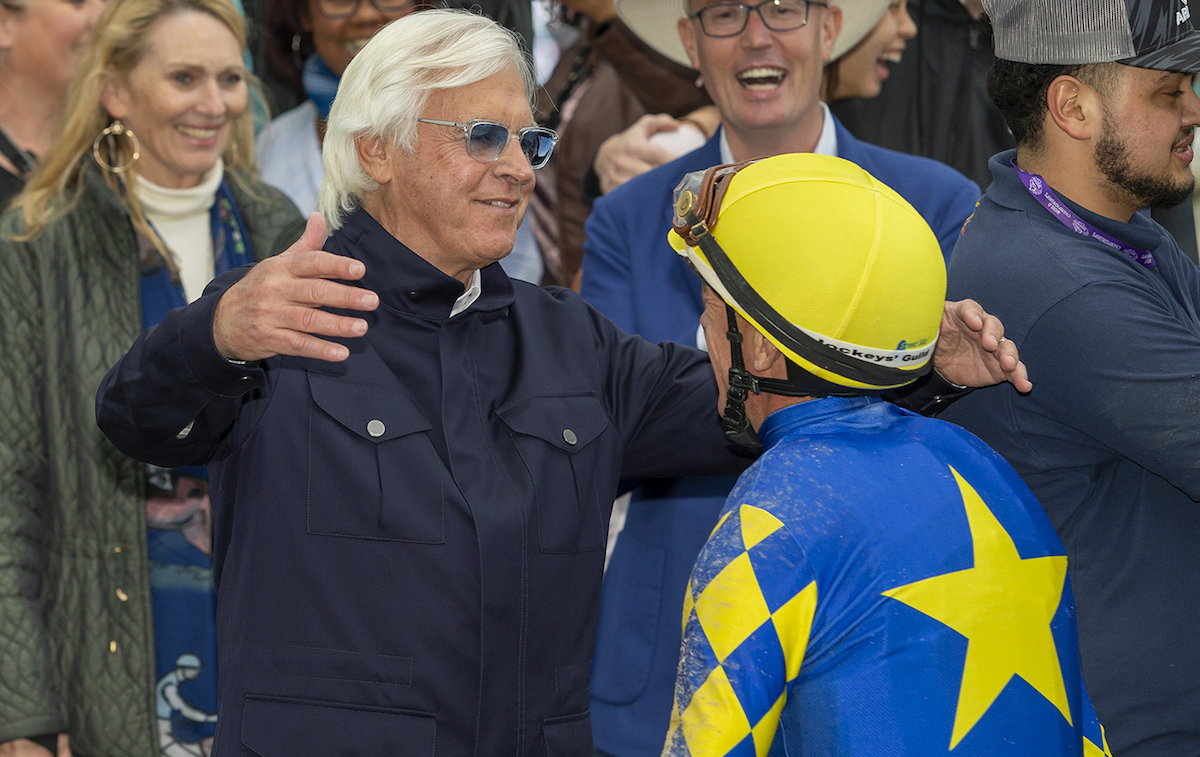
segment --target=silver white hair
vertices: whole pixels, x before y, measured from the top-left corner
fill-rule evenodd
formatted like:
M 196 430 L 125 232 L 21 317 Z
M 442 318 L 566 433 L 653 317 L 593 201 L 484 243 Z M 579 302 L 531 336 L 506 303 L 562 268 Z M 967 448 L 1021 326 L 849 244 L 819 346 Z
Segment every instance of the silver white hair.
M 317 202 L 331 232 L 339 228 L 346 216 L 360 206 L 363 197 L 379 189 L 377 183 L 362 169 L 355 146 L 355 137 L 388 139 L 399 148 L 410 152 L 415 146 L 417 121 L 431 91 L 471 85 L 515 65 L 522 78 L 531 101 L 535 86 L 531 66 L 515 34 L 488 18 L 471 11 L 438 9 L 416 12 L 396 20 L 381 29 L 355 57 L 344 72 L 327 122 L 323 148 L 324 178 Z

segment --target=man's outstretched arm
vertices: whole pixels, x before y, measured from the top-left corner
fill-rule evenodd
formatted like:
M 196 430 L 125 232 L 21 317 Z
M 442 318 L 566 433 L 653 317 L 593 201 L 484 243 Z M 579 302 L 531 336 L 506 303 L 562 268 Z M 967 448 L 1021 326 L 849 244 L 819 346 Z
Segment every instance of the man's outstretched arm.
M 1008 381 L 1025 394 L 1033 389 L 1015 343 L 1004 338 L 1004 328 L 999 319 L 985 312 L 978 303 L 970 299 L 945 303 L 940 334 L 934 357 L 934 372 L 908 386 L 884 393 L 884 399 L 927 416 L 934 416 L 973 389 Z
M 264 361 L 280 354 L 336 361 L 348 357 L 347 347 L 318 337 L 359 337 L 366 331 L 363 319 L 326 312 L 324 308 L 372 310 L 379 304 L 375 293 L 334 280 L 354 281 L 366 273 L 362 262 L 320 250 L 326 228 L 322 218 L 314 213 L 302 238 L 285 252 L 251 267 L 231 271 L 215 279 L 197 302 L 169 313 L 161 324 L 144 332 L 120 361 L 108 373 L 99 390 L 96 403 L 97 423 L 116 447 L 129 456 L 161 465 L 201 464 L 211 459 L 234 421 L 243 398 L 265 385 Z

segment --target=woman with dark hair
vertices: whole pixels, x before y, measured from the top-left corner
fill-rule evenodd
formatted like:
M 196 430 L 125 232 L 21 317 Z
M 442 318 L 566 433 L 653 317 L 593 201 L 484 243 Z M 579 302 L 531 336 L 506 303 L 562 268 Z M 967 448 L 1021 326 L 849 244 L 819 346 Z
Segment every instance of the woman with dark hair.
M 258 157 L 263 181 L 282 190 L 306 216 L 316 210 L 317 196 L 324 173 L 321 156 L 324 127 L 341 75 L 354 56 L 383 25 L 421 8 L 421 0 L 266 0 L 265 16 L 269 42 L 266 55 L 269 73 L 278 83 L 282 92 L 277 98 L 288 95 L 304 100 L 298 106 L 274 119 L 258 137 Z
M 150 468 L 117 452 L 94 425 L 94 393 L 108 367 L 143 329 L 156 325 L 169 310 L 197 298 L 214 274 L 268 256 L 302 219 L 285 196 L 253 179 L 253 144 L 243 17 L 229 0 L 109 0 L 70 80 L 57 133 L 0 226 L 0 584 L 0 756 L 69 755 L 65 737 L 79 754 L 137 757 L 203 757 L 215 729 L 217 658 L 208 484 L 204 468 Z M 31 4 L 68 5 L 68 0 L 31 0 Z
M 860 39 L 842 55 L 825 66 L 822 83 L 821 98 L 826 104 L 849 98 L 871 99 L 879 95 L 883 84 L 890 76 L 890 67 L 899 63 L 908 41 L 915 37 L 917 28 L 907 9 L 907 0 L 875 0 L 868 5 L 871 9 L 868 15 L 878 19 Z

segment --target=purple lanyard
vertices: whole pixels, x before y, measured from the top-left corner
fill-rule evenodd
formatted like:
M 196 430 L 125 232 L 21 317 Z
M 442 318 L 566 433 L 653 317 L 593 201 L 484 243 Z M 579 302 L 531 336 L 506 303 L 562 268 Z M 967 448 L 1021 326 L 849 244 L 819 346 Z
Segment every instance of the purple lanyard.
M 1062 224 L 1080 235 L 1094 239 L 1111 248 L 1120 251 L 1132 260 L 1149 269 L 1157 266 L 1156 262 L 1151 252 L 1134 248 L 1096 228 L 1071 211 L 1056 195 L 1040 175 L 1028 173 L 1017 167 L 1014 160 L 1012 166 L 1030 194 L 1040 204 L 1059 220 Z

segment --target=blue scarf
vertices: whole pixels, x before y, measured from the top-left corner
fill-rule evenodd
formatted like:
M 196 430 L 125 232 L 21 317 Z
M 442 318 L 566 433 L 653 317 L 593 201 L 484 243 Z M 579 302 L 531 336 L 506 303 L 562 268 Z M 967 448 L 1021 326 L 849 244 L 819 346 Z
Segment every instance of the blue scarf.
M 302 77 L 302 83 L 306 94 L 317 106 L 320 118 L 327 119 L 334 99 L 336 95 L 340 77 L 330 69 L 319 55 L 314 53 L 307 60 L 304 65 Z
M 227 181 L 223 179 L 217 191 L 215 201 L 210 211 L 215 275 L 253 262 L 253 255 L 249 243 L 249 236 Z M 143 320 L 143 328 L 149 328 L 158 324 L 172 308 L 185 306 L 187 302 L 181 283 L 173 279 L 168 269 L 164 265 L 142 270 L 140 289 Z
M 154 637 L 156 679 L 161 685 L 181 664 L 200 668 L 198 677 L 187 682 L 187 702 L 204 713 L 216 713 L 218 665 L 212 559 L 199 545 L 212 538 L 203 532 L 211 529 L 206 508 L 195 511 L 186 522 L 148 521 L 147 541 Z M 221 180 L 210 214 L 215 274 L 254 262 L 248 231 L 226 180 Z M 183 499 L 193 506 L 208 497 L 208 475 L 203 466 L 168 469 L 146 464 L 149 517 L 155 514 L 171 516 L 171 508 L 178 508 Z M 184 290 L 160 259 L 147 256 L 143 263 L 140 286 L 143 325 L 146 329 L 159 324 L 171 309 L 186 305 Z M 172 737 L 199 750 L 199 742 L 215 733 L 215 723 L 188 718 L 159 693 L 155 699 L 160 718 L 169 707 Z

